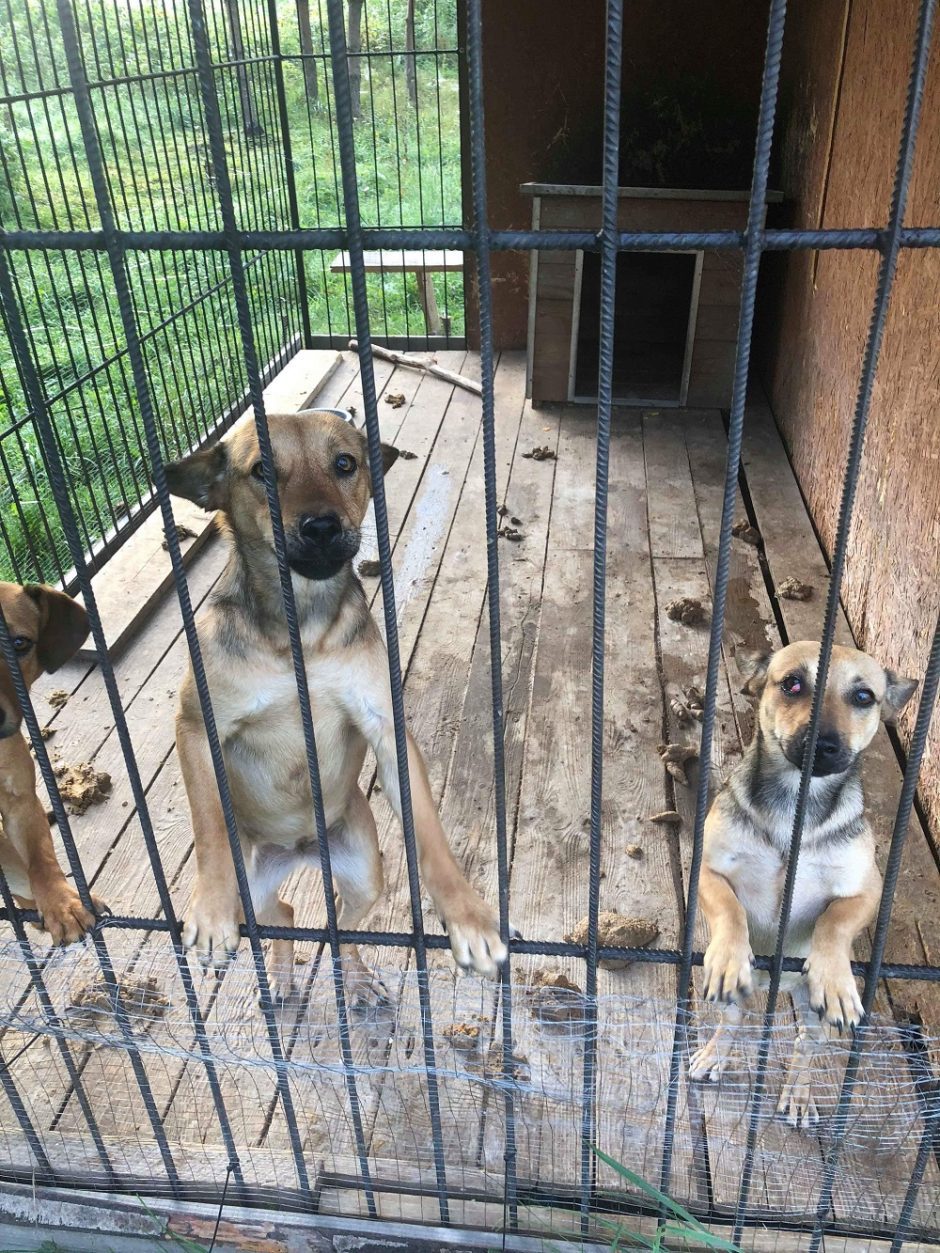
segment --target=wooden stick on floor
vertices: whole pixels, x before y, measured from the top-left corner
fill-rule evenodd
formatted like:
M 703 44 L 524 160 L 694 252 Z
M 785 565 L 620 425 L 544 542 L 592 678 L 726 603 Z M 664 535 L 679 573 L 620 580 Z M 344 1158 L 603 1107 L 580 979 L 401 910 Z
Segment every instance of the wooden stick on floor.
M 439 366 L 434 362 L 401 353 L 373 344 L 372 349 L 373 354 L 398 365 L 424 371 L 471 392 L 477 395 L 482 395 L 482 387 L 480 383 Z M 353 352 L 357 351 L 358 341 L 354 339 L 349 341 L 349 350 Z

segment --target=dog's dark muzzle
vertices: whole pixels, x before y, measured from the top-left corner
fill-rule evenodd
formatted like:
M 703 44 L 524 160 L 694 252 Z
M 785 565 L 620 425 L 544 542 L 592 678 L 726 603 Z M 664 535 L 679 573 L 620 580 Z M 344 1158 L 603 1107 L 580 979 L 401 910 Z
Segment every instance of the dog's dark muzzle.
M 318 580 L 331 578 L 359 551 L 360 535 L 358 530 L 344 527 L 339 517 L 334 512 L 315 515 L 303 515 L 298 521 L 296 532 L 288 537 L 287 546 L 288 561 L 292 569 L 303 577 Z
M 837 733 L 820 729 L 817 739 L 812 771 L 813 778 L 842 773 L 852 764 L 853 755 Z M 801 769 L 807 738 L 807 729 L 792 738 L 784 745 L 784 752 L 788 760 L 797 768 Z

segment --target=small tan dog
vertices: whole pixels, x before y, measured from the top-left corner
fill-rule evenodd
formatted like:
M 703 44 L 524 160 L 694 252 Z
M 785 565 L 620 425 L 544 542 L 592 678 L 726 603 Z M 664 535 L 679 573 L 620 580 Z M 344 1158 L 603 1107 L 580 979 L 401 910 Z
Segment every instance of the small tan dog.
M 777 1109 L 793 1126 L 812 1126 L 819 1120 L 810 1085 L 812 1057 L 827 1042 L 821 1020 L 841 1030 L 860 1021 L 862 1006 L 850 964 L 854 940 L 877 913 L 881 890 L 873 834 L 865 815 L 860 756 L 876 734 L 880 718 L 893 719 L 912 696 L 918 683 L 895 675 L 860 650 L 834 646 L 823 705 L 784 955 L 805 959 L 803 975 L 784 972 L 780 989 L 788 991 L 802 1021 Z M 757 729 L 748 750 L 717 796 L 706 819 L 700 898 L 711 936 L 704 958 L 703 996 L 728 1005 L 712 1038 L 691 1056 L 690 1078 L 719 1080 L 741 1017 L 740 1000 L 749 996 L 755 983 L 767 987 L 768 975 L 751 970 L 754 952 L 770 956 L 775 949 L 782 894 L 818 662 L 819 644 L 801 641 L 770 655 L 737 654 L 738 667 L 747 680 L 744 691 L 760 697 Z
M 9 669 L 0 657 L 0 812 L 4 824 L 0 837 L 0 865 L 15 898 L 25 908 L 35 908 L 55 944 L 66 944 L 79 940 L 94 923 L 94 918 L 83 906 L 76 890 L 66 879 L 56 857 L 45 808 L 36 793 L 36 771 L 28 746 L 20 731 L 23 716 Z M 84 608 L 66 595 L 47 586 L 0 583 L 0 603 L 27 688 L 44 672 L 53 672 L 72 658 L 89 633 L 89 624 Z
M 268 419 L 311 700 L 340 928 L 356 929 L 384 888 L 382 866 L 373 814 L 358 782 L 368 744 L 374 750 L 383 791 L 401 819 L 401 802 L 386 650 L 351 562 L 359 547 L 361 527 L 372 493 L 365 437 L 335 413 L 310 411 Z M 208 608 L 198 619 L 199 637 L 256 914 L 261 923 L 291 926 L 294 910 L 276 895 L 282 882 L 298 864 L 320 865 L 300 712 L 255 427 L 244 423 L 214 446 L 166 467 L 171 491 L 223 514 L 232 540 L 231 556 Z M 193 819 L 197 877 L 182 939 L 206 957 L 236 950 L 242 914 L 232 858 L 201 711 L 191 670 L 182 687 L 177 724 L 177 745 Z M 496 917 L 460 872 L 440 823 L 420 751 L 408 735 L 408 763 L 421 874 L 447 930 L 457 963 L 491 976 L 506 956 Z M 344 958 L 352 995 L 372 1000 L 385 994 L 353 949 Z M 285 997 L 292 987 L 293 944 L 277 940 L 273 946 L 274 992 Z M 392 466 L 398 451 L 384 447 L 384 470 Z

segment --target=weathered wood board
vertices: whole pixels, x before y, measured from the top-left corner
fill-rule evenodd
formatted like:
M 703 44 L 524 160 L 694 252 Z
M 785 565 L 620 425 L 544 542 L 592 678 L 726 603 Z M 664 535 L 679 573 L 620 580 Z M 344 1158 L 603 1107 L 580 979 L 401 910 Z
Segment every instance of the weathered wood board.
M 724 470 L 724 432 L 717 410 L 615 413 L 610 463 L 601 907 L 657 921 L 661 948 L 681 942 L 697 766 L 687 787 L 665 774 L 656 751 L 661 741 L 698 740 L 699 723 L 679 722 L 671 699 L 704 682 L 709 626 L 684 627 L 664 612 L 671 599 L 695 595 L 710 613 Z M 587 913 L 595 423 L 584 408 L 534 409 L 525 401 L 523 360 L 506 354 L 496 369 L 496 499 L 523 538 L 499 541 L 510 917 L 528 939 L 560 939 Z M 415 454 L 395 464 L 386 481 L 406 707 L 451 839 L 472 882 L 494 902 L 498 887 L 479 399 L 437 380 L 380 364 L 376 372 L 382 437 Z M 749 415 L 738 517 L 752 509 L 764 546 L 734 542 L 712 766 L 716 779 L 736 758 L 753 729 L 753 705 L 740 694 L 734 650 L 817 633 L 826 570 L 775 433 L 759 409 Z M 411 952 L 372 947 L 363 956 L 385 972 L 394 1003 L 385 1013 L 352 1019 L 352 1043 L 365 1147 L 373 1175 L 428 1195 L 381 1194 L 380 1213 L 439 1221 L 417 985 Z M 658 1179 L 674 1013 L 675 967 L 641 964 L 599 974 L 596 1142 L 649 1180 Z M 507 1109 L 488 1046 L 501 1032 L 498 988 L 470 976 L 454 981 L 450 954 L 433 952 L 430 985 L 447 1186 L 501 1197 Z M 157 913 L 159 900 L 98 670 L 75 664 L 36 687 L 37 710 L 57 731 L 50 744 L 67 761 L 89 760 L 115 777 L 111 800 L 73 820 L 88 875 L 118 912 Z M 532 1014 L 531 980 L 537 968 L 557 969 L 583 987 L 584 962 L 517 956 L 513 961 L 513 1040 L 525 1069 L 513 1094 L 518 1178 L 545 1188 L 579 1183 L 583 1051 L 580 1029 L 550 1026 Z M 116 663 L 115 673 L 175 907 L 185 911 L 192 874 L 190 819 L 173 746 L 172 713 L 187 654 L 176 599 L 169 595 Z M 223 1056 L 219 1081 L 251 1182 L 291 1190 L 298 1182 L 245 947 L 223 980 L 193 972 L 198 999 Z M 115 961 L 158 974 L 174 1003 L 171 1015 L 153 1029 L 144 1062 L 158 1113 L 187 1179 L 218 1178 L 225 1165 L 220 1128 L 165 939 L 141 933 L 108 934 Z M 340 1057 L 328 954 L 301 944 L 300 997 L 278 1014 L 309 1172 L 359 1172 Z M 833 1199 L 837 1218 L 891 1222 L 912 1162 L 917 1112 L 904 1123 L 892 1104 L 913 1090 L 899 1052 L 870 1074 Z M 672 1187 L 677 1198 L 729 1210 L 740 1186 L 747 1113 L 746 1048 L 741 1070 L 729 1085 L 689 1085 L 681 1073 Z M 826 1142 L 792 1130 L 769 1116 L 790 1026 L 782 1015 L 751 1199 L 763 1213 L 811 1214 Z M 85 1123 L 58 1054 L 9 1029 L 1 1043 L 36 1126 L 63 1163 L 93 1165 Z M 107 1047 L 77 1056 L 85 1089 L 94 1095 L 118 1162 L 146 1161 L 155 1180 L 164 1177 L 150 1124 L 125 1055 Z M 923 916 L 922 897 L 939 889 L 922 830 L 912 827 L 890 952 L 899 960 L 922 960 L 938 940 Z M 362 782 L 371 794 L 384 854 L 387 891 L 365 925 L 407 931 L 410 911 L 400 829 L 366 765 Z M 318 400 L 363 411 L 356 363 L 345 355 Z M 304 872 L 286 886 L 302 923 L 322 921 L 322 889 L 317 873 Z M 930 1012 L 933 994 L 923 985 L 897 986 L 886 983 L 878 1009 Z M 225 550 L 213 542 L 188 571 L 193 599 L 200 603 L 216 580 Z M 884 827 L 901 777 L 890 753 L 878 753 L 875 783 L 886 799 L 874 806 Z M 772 588 L 790 572 L 820 586 L 816 602 L 774 602 Z M 5 1100 L 0 1098 L 0 1161 L 24 1152 Z M 363 1214 L 362 1192 L 326 1187 L 320 1207 Z M 937 1227 L 937 1182 L 932 1165 L 914 1222 Z M 501 1206 L 468 1198 L 452 1213 L 499 1225 Z M 448 1029 L 457 1024 L 479 1028 L 479 1045 L 455 1050 Z M 650 814 L 675 806 L 683 822 L 678 832 L 649 821 Z M 836 1054 L 826 1062 L 826 1101 L 833 1101 L 841 1063 Z M 473 375 L 478 361 L 455 351 L 446 364 Z M 382 622 L 380 581 L 369 576 L 365 587 Z M 367 527 L 360 559 L 375 558 L 374 530 Z M 59 710 L 46 703 L 55 686 L 69 693 Z M 556 457 L 538 461 L 523 454 L 546 444 Z M 614 1187 L 614 1174 L 598 1168 L 597 1183 Z M 552 1216 L 521 1208 L 536 1226 Z M 422 900 L 428 930 L 439 923 Z

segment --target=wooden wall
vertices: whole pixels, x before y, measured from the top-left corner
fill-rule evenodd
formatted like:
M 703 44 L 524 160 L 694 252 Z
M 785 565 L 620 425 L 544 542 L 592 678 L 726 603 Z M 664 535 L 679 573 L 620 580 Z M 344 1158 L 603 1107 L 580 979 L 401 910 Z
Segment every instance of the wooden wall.
M 595 131 L 603 113 L 605 0 L 483 0 L 483 70 L 489 216 L 493 229 L 530 229 L 532 201 L 519 193 L 520 184 L 529 181 L 569 181 L 559 154 L 578 143 L 578 135 Z M 656 92 L 657 86 L 684 74 L 710 77 L 731 100 L 757 108 L 766 28 L 767 0 L 632 0 L 626 7 L 623 47 L 624 89 Z M 528 256 L 521 253 L 493 255 L 494 330 L 497 348 L 524 348 L 527 339 Z M 467 323 L 470 346 L 476 346 L 477 317 L 471 264 Z M 469 144 L 465 142 L 465 217 L 471 219 Z
M 940 252 L 905 252 L 899 266 L 874 392 L 843 593 L 846 611 L 861 646 L 905 673 L 922 675 L 940 600 Z M 915 0 L 793 0 L 788 20 L 781 111 L 779 179 L 798 227 L 870 226 L 886 222 L 913 46 Z M 869 253 L 803 253 L 769 262 L 763 314 L 765 375 L 773 407 L 820 534 L 830 551 L 835 537 L 845 454 L 855 407 L 859 370 L 873 302 L 878 259 Z M 907 220 L 911 226 L 940 225 L 940 40 L 935 39 Z M 934 731 L 925 765 L 923 794 L 935 835 L 940 833 L 940 726 Z M 908 738 L 914 717 L 910 710 L 901 722 L 902 738 Z

